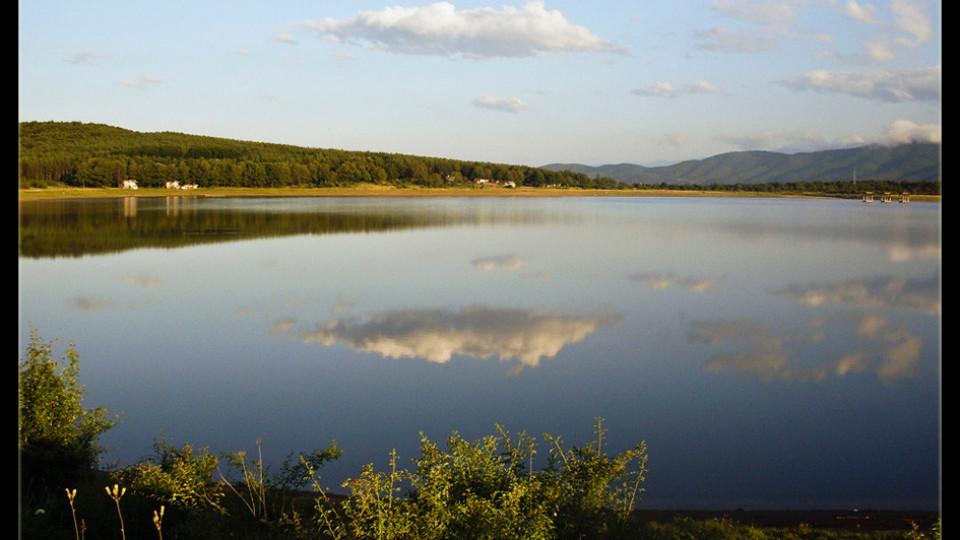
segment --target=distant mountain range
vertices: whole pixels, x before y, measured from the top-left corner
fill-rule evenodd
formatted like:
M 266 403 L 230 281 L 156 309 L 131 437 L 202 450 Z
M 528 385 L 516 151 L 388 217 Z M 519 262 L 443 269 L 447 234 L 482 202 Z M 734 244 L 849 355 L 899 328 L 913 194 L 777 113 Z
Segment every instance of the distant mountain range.
M 726 153 L 703 159 L 686 161 L 666 166 L 645 166 L 627 163 L 593 166 L 574 163 L 554 163 L 542 166 L 546 170 L 579 172 L 592 176 L 597 175 L 632 184 L 656 185 L 663 183 L 675 185 L 750 184 L 824 181 L 828 182 L 853 180 L 936 181 L 941 180 L 941 145 L 934 143 L 914 143 L 895 146 L 873 145 L 853 148 L 789 154 L 765 151 L 747 151 Z

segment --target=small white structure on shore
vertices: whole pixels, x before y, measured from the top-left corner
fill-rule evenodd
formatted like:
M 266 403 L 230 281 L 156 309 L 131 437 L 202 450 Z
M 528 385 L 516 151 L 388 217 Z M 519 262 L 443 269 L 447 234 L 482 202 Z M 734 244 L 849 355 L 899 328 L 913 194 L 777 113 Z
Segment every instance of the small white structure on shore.
M 169 181 L 164 184 L 167 189 L 182 190 L 197 189 L 199 184 L 185 184 L 181 185 L 178 181 Z
M 131 179 L 127 179 L 122 181 L 120 185 L 121 189 L 128 189 L 137 190 L 138 186 L 136 181 Z

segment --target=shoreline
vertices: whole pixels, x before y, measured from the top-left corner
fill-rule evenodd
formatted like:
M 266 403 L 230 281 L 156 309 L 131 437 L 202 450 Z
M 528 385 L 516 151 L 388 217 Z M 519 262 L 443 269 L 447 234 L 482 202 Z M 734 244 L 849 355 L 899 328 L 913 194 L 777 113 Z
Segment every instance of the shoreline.
M 747 510 L 739 509 L 722 511 L 698 510 L 674 510 L 638 509 L 633 511 L 635 516 L 642 522 L 669 522 L 679 519 L 690 519 L 702 521 L 715 520 L 732 522 L 747 526 L 778 528 L 807 527 L 815 529 L 869 532 L 867 531 L 909 531 L 914 523 L 925 530 L 942 518 L 942 511 L 936 510 L 834 510 Z
M 420 187 L 402 187 L 378 185 L 360 185 L 348 187 L 307 188 L 235 188 L 229 187 L 203 188 L 187 191 L 162 188 L 146 188 L 135 190 L 116 188 L 38 188 L 18 189 L 18 201 L 99 198 L 148 197 L 224 198 L 231 197 L 455 197 L 735 197 L 758 198 L 808 198 L 845 200 L 858 199 L 860 194 L 832 195 L 816 193 L 774 193 L 762 192 L 652 189 L 614 190 L 569 188 L 497 187 L 430 188 Z M 911 201 L 941 201 L 940 195 L 913 195 Z

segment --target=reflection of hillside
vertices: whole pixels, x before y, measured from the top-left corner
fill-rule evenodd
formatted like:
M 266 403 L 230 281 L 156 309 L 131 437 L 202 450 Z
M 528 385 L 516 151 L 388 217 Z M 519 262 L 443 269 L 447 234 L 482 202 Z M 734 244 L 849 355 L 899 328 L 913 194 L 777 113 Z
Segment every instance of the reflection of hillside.
M 241 208 L 215 207 L 198 210 L 197 205 L 178 200 L 171 204 L 160 205 L 135 199 L 119 199 L 99 202 L 45 201 L 34 204 L 21 204 L 20 221 L 20 255 L 30 257 L 77 256 L 108 253 L 140 248 L 176 248 L 199 244 L 268 237 L 303 234 L 326 234 L 372 232 L 445 225 L 440 218 L 429 215 L 398 215 L 385 212 L 276 212 L 248 211 Z
M 375 353 L 388 358 L 420 358 L 439 363 L 447 362 L 455 355 L 482 358 L 496 357 L 503 361 L 518 361 L 517 369 L 537 366 L 542 358 L 554 357 L 568 344 L 580 342 L 602 326 L 619 320 L 617 316 L 598 316 L 578 317 L 537 310 L 496 308 L 472 306 L 455 311 L 439 309 L 413 309 L 386 311 L 363 319 L 344 319 L 317 326 L 316 330 L 300 332 L 283 329 L 292 337 L 308 342 L 316 342 L 325 345 L 342 344 L 359 351 Z
M 327 205 L 300 204 L 296 201 L 278 205 L 256 205 L 257 201 L 245 200 L 235 203 L 227 201 L 171 197 L 167 198 L 127 198 L 92 201 L 41 201 L 20 203 L 20 255 L 33 258 L 113 253 L 138 248 L 176 248 L 199 244 L 290 235 L 314 234 L 370 233 L 429 227 L 451 226 L 464 223 L 526 219 L 517 214 L 446 212 L 417 207 L 404 212 L 390 205 L 348 205 L 344 208 Z

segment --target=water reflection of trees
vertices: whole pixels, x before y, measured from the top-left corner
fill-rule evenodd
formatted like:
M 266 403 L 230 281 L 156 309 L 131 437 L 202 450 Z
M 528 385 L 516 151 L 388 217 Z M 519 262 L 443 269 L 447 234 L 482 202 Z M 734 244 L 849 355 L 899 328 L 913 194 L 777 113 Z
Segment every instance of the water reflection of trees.
M 307 206 L 298 209 L 289 205 L 278 211 L 265 210 L 254 205 L 202 203 L 200 199 L 171 197 L 159 199 L 124 198 L 93 201 L 41 201 L 20 203 L 20 255 L 33 258 L 113 253 L 138 248 L 174 248 L 236 240 L 306 234 L 370 233 L 429 227 L 451 226 L 469 222 L 513 221 L 531 219 L 517 214 L 475 214 L 419 210 L 398 211 L 396 207 L 374 205 L 339 209 L 332 207 L 320 209 Z

